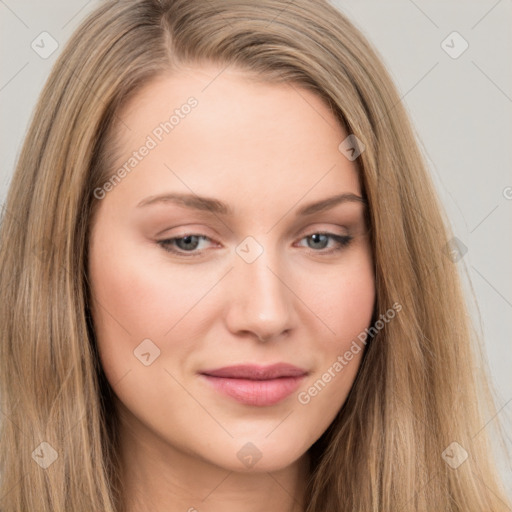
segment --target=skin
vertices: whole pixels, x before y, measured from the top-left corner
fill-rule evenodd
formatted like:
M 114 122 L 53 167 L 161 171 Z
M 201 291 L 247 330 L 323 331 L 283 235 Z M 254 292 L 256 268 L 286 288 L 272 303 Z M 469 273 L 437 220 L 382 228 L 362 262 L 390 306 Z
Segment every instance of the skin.
M 372 257 L 364 221 L 364 204 L 354 201 L 340 203 L 330 209 L 299 218 L 294 213 L 304 205 L 343 193 L 362 195 L 356 167 L 337 148 L 347 136 L 323 101 L 311 92 L 296 86 L 251 81 L 244 72 L 206 67 L 183 69 L 177 76 L 162 76 L 142 89 L 122 110 L 117 130 L 121 151 L 116 165 L 120 166 L 143 144 L 149 134 L 192 95 L 199 104 L 120 182 L 100 202 L 90 238 L 89 276 L 93 300 L 92 309 L 102 367 L 116 395 L 120 419 L 121 458 L 127 511 L 273 512 L 304 510 L 303 493 L 308 472 L 308 449 L 329 426 L 345 400 L 358 370 L 362 350 L 306 404 L 300 403 L 297 394 L 308 390 L 348 349 L 358 334 L 370 325 L 375 296 Z M 197 373 L 202 370 L 244 363 L 265 365 L 287 361 L 309 372 L 298 390 L 274 406 L 245 405 L 215 390 Z M 173 192 L 188 193 L 216 198 L 232 207 L 233 216 L 191 209 L 168 201 L 137 207 L 147 197 Z M 160 355 L 147 367 L 133 353 L 145 338 L 160 349 Z M 249 235 L 264 251 L 250 264 L 236 250 Z M 236 455 L 248 442 L 255 446 L 262 457 L 249 468 Z M 157 242 L 193 233 L 208 238 L 168 243 L 183 256 L 168 252 Z M 312 234 L 325 232 L 353 238 L 348 246 L 340 246 L 333 237 L 313 241 Z M 198 257 L 187 257 L 187 251 L 201 253 Z

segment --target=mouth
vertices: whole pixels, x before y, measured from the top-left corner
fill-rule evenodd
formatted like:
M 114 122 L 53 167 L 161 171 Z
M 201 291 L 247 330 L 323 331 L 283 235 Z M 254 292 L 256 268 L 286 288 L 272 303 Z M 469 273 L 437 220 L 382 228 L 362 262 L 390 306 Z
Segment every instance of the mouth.
M 226 395 L 242 404 L 261 407 L 275 405 L 289 396 L 297 389 L 308 372 L 298 367 L 283 362 L 268 366 L 246 365 L 239 365 L 203 371 L 199 374 L 217 391 Z

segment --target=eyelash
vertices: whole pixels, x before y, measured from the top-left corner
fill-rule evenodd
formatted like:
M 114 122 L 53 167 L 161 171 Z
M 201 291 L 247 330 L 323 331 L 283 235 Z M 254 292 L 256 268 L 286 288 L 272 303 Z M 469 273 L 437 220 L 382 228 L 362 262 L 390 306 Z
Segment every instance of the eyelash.
M 313 253 L 323 255 L 328 255 L 339 252 L 348 246 L 354 237 L 347 235 L 338 235 L 327 232 L 315 232 L 311 234 L 303 237 L 302 236 L 301 240 L 312 237 L 314 235 L 323 235 L 335 240 L 338 246 L 329 250 L 319 250 L 309 249 L 308 253 Z M 165 251 L 171 253 L 188 258 L 189 257 L 197 257 L 202 255 L 204 251 L 193 252 L 189 252 L 181 250 L 177 250 L 170 247 L 173 242 L 190 237 L 198 237 L 202 239 L 209 239 L 209 237 L 203 235 L 192 233 L 180 237 L 176 237 L 163 240 L 157 242 Z

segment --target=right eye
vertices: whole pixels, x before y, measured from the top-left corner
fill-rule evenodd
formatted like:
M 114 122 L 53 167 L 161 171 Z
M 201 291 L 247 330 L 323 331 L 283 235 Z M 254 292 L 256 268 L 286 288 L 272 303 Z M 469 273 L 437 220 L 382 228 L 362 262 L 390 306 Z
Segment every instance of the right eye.
M 187 257 L 194 256 L 200 256 L 205 250 L 196 251 L 201 240 L 210 240 L 208 236 L 197 234 L 188 234 L 181 237 L 175 237 L 163 240 L 157 242 L 165 251 Z M 177 245 L 178 249 L 175 248 Z

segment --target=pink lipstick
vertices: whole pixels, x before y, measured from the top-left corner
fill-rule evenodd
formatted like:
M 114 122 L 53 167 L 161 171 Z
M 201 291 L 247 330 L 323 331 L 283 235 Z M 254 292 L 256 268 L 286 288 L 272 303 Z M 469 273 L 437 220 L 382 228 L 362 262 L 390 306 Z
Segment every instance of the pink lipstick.
M 268 406 L 276 404 L 286 398 L 299 387 L 303 378 L 307 375 L 307 371 L 292 365 L 284 363 L 278 363 L 270 366 L 244 365 L 238 365 L 203 371 L 199 372 L 215 389 L 246 405 L 259 406 Z

